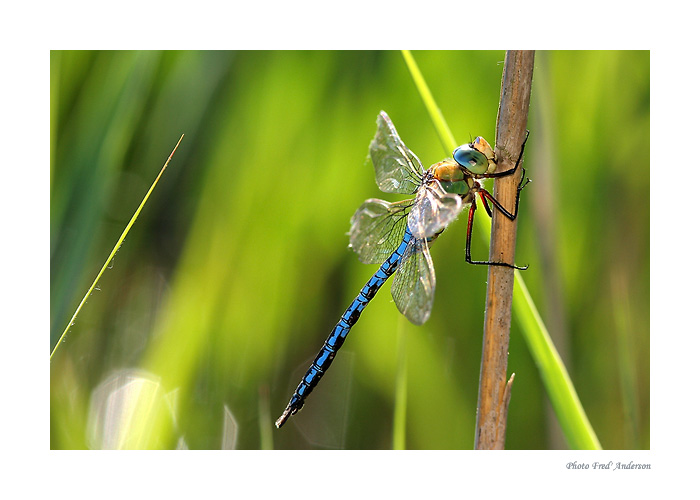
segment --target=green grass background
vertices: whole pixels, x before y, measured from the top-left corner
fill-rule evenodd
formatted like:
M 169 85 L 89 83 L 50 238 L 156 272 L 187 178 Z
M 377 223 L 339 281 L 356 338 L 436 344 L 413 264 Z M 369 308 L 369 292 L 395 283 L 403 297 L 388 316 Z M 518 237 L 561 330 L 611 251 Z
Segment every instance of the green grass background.
M 182 132 L 186 137 L 136 224 L 51 361 L 51 449 L 99 447 L 94 435 L 106 432 L 104 415 L 124 415 L 124 394 L 139 394 L 141 406 L 117 428 L 127 447 L 391 449 L 398 365 L 406 364 L 406 447 L 417 449 L 471 449 L 473 444 L 484 306 L 486 269 L 464 264 L 465 215 L 450 227 L 431 248 L 438 278 L 432 318 L 420 328 L 409 324 L 394 308 L 388 286 L 379 293 L 355 327 L 331 369 L 300 412 L 280 431 L 272 426 L 329 331 L 375 268 L 361 264 L 347 247 L 348 220 L 366 197 L 389 197 L 379 191 L 365 159 L 379 109 L 387 110 L 406 144 L 428 165 L 446 157 L 400 52 L 221 52 L 53 52 L 51 61 L 51 348 L 57 339 Z M 516 263 L 531 265 L 522 275 L 555 341 L 602 447 L 610 449 L 649 449 L 649 70 L 649 52 L 541 52 L 536 55 L 525 165 L 533 181 L 522 194 Z M 481 134 L 493 143 L 504 52 L 429 52 L 413 54 L 454 135 L 461 143 Z M 508 421 L 507 449 L 566 448 L 515 317 L 511 334 L 509 370 L 516 373 Z M 473 257 L 486 258 L 487 242 L 476 237 Z M 135 377 L 150 382 L 133 391 Z

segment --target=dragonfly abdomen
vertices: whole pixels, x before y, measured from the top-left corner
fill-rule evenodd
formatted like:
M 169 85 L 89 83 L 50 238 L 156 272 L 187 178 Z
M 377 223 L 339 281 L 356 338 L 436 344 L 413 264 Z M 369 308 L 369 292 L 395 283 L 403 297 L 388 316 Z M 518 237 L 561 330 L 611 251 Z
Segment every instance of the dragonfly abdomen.
M 364 286 L 333 329 L 313 362 L 302 379 L 285 410 L 276 422 L 278 428 L 282 426 L 290 416 L 299 411 L 303 406 L 305 400 L 330 366 L 338 350 L 344 342 L 352 326 L 356 323 L 365 307 L 373 298 L 381 287 L 396 270 L 412 236 L 407 228 L 403 240 L 399 246 L 380 267 Z

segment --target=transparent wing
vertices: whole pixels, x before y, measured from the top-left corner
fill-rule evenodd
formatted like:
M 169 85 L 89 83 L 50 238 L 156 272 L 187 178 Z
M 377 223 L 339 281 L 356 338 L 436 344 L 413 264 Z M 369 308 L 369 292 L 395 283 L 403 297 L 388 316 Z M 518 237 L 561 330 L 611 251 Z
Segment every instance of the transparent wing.
M 426 239 L 413 238 L 410 242 L 394 278 L 392 286 L 392 296 L 399 311 L 414 324 L 421 325 L 429 318 L 433 304 L 435 285 L 435 272 Z
M 463 207 L 462 199 L 458 195 L 445 192 L 436 180 L 425 185 L 419 192 L 416 197 L 414 206 L 408 217 L 408 226 L 415 238 L 429 238 L 438 233 L 450 223 L 457 218 Z
M 374 166 L 377 185 L 383 192 L 410 194 L 414 193 L 420 184 L 424 171 L 422 164 L 413 152 L 409 150 L 400 138 L 388 115 L 382 110 L 377 119 L 377 131 L 370 145 L 370 157 Z
M 368 264 L 376 264 L 384 262 L 398 247 L 402 240 L 405 232 L 407 216 L 413 205 L 413 200 L 409 200 L 393 203 L 378 199 L 368 199 L 360 206 L 351 219 L 350 240 L 350 246 L 358 255 L 361 262 Z

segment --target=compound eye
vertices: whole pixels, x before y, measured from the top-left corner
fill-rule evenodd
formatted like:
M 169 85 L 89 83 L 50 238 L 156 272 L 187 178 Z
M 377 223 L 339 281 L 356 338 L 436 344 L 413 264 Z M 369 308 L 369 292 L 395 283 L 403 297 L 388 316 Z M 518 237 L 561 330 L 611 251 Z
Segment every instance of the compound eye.
M 486 173 L 488 166 L 488 158 L 482 153 L 473 148 L 468 143 L 460 146 L 453 151 L 453 157 L 456 162 L 474 174 L 482 174 Z

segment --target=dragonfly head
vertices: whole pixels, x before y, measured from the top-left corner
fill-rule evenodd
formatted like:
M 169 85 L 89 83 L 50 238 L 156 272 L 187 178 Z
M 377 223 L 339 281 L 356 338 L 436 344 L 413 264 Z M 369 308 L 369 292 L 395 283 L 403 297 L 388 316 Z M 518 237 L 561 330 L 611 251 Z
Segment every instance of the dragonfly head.
M 495 156 L 491 147 L 485 139 L 479 136 L 475 139 L 473 143 L 461 145 L 453 151 L 453 157 L 456 162 L 473 174 L 484 174 L 495 170 Z

